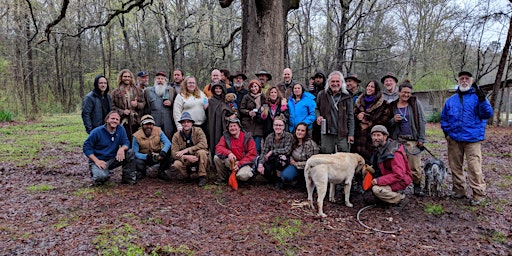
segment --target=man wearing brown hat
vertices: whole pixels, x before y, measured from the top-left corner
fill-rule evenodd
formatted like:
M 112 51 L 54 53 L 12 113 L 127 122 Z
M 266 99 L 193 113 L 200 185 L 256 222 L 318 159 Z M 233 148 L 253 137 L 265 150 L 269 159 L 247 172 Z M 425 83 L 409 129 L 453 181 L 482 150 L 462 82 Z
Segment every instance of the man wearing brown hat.
M 141 119 L 141 128 L 133 134 L 132 144 L 132 148 L 135 153 L 135 165 L 137 172 L 141 173 L 140 178 L 146 177 L 147 172 L 145 167 L 152 167 L 157 164 L 159 164 L 158 169 L 158 178 L 165 180 L 170 180 L 165 172 L 169 166 L 169 161 L 170 157 L 168 153 L 171 146 L 171 142 L 159 126 L 155 126 L 155 119 L 150 115 L 144 115 Z
M 254 163 L 257 156 L 256 144 L 252 137 L 251 133 L 242 131 L 240 120 L 237 118 L 233 118 L 228 121 L 227 131 L 225 131 L 219 142 L 215 147 L 216 155 L 213 157 L 217 172 L 217 179 L 216 184 L 226 184 L 230 172 L 235 170 L 237 178 L 242 181 L 246 181 L 254 175 Z M 230 171 L 231 161 L 234 161 L 234 169 Z
M 345 80 L 349 94 L 353 97 L 354 103 L 361 94 L 363 94 L 364 90 L 364 88 L 360 87 L 359 84 L 361 81 L 356 74 L 352 73 L 348 73 L 346 78 L 345 79 Z
M 384 85 L 385 89 L 382 93 L 383 98 L 389 103 L 399 98 L 398 92 L 398 89 L 396 85 L 398 82 L 398 80 L 394 74 L 390 72 L 389 71 L 386 75 L 381 78 L 381 83 Z
M 384 125 L 377 125 L 372 128 L 371 133 L 373 144 L 376 149 L 370 163 L 375 171 L 372 182 L 372 192 L 377 198 L 392 205 L 402 207 L 406 205 L 408 200 L 404 194 L 398 192 L 406 189 L 412 181 L 412 172 L 411 172 L 403 145 L 393 140 L 388 140 L 389 133 Z
M 227 93 L 233 93 L 237 96 L 236 101 L 238 107 L 239 105 L 240 107 L 242 98 L 248 93 L 248 91 L 245 87 L 244 82 L 247 78 L 247 77 L 243 72 L 239 71 L 238 71 L 233 75 L 229 78 L 233 81 L 233 87 L 227 89 Z
M 194 121 L 188 112 L 183 112 L 179 121 L 182 127 L 182 130 L 176 132 L 173 136 L 172 140 L 171 153 L 174 160 L 173 167 L 179 171 L 179 179 L 185 181 L 191 178 L 198 177 L 198 186 L 202 186 L 206 185 L 206 174 L 207 176 L 206 168 L 209 160 L 208 157 L 208 147 L 206 135 L 200 127 L 193 127 Z
M 258 78 L 261 84 L 262 88 L 262 92 L 263 94 L 266 93 L 267 89 L 269 88 L 268 83 L 271 79 L 272 81 L 272 76 L 267 70 L 263 69 L 261 70 L 255 74 Z
M 167 78 L 165 72 L 157 72 L 155 77 L 154 86 L 148 87 L 145 89 L 146 105 L 146 110 L 145 112 L 150 114 L 154 119 L 155 125 L 161 128 L 164 132 L 167 137 L 171 138 L 174 133 L 174 123 L 172 117 L 173 104 L 175 97 L 175 89 L 167 84 Z

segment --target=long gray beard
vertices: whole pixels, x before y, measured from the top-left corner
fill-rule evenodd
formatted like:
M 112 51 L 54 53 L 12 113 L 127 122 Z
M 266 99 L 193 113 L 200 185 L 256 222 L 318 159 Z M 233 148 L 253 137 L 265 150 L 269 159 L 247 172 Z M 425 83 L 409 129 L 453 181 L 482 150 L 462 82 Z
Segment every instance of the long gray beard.
M 472 87 L 470 86 L 464 87 L 459 85 L 459 87 L 458 87 L 461 92 L 466 92 Z
M 164 95 L 165 91 L 165 85 L 163 85 L 155 84 L 155 94 L 156 92 L 157 96 L 161 96 L 160 97 Z

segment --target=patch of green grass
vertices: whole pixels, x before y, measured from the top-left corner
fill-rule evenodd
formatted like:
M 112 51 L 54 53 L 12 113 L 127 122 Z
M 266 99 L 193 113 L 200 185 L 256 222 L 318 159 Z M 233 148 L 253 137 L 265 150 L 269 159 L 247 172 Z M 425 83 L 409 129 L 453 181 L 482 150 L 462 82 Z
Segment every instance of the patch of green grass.
M 159 190 L 155 192 L 155 196 L 161 196 L 162 195 L 162 191 L 160 190 Z
M 148 218 L 143 220 L 142 219 L 142 223 L 146 224 L 155 225 L 160 225 L 164 222 L 162 220 L 157 218 L 151 217 Z
M 52 186 L 48 184 L 35 184 L 37 185 L 32 185 L 26 188 L 28 190 L 33 192 L 37 192 L 48 191 L 53 190 L 53 186 Z
M 67 219 L 60 219 L 58 223 L 54 224 L 53 225 L 54 228 L 58 230 L 62 229 L 63 228 L 68 226 L 69 224 Z
M 282 245 L 286 245 L 288 241 L 292 238 L 296 236 L 300 236 L 302 234 L 301 231 L 302 221 L 295 219 L 287 219 L 276 217 L 273 222 L 272 226 L 265 232 L 272 236 L 273 239 L 276 240 L 277 244 Z
M 491 237 L 491 240 L 496 242 L 503 243 L 506 241 L 507 235 L 502 233 L 498 231 L 497 231 L 493 232 L 493 233 Z
M 9 162 L 18 167 L 24 166 L 28 164 L 34 164 L 47 167 L 53 161 L 53 157 L 43 153 L 49 148 L 57 148 L 61 150 L 69 152 L 76 151 L 76 147 L 81 147 L 87 135 L 84 130 L 80 114 L 55 115 L 50 117 L 43 117 L 41 121 L 32 123 L 13 125 L 0 128 L 0 143 L 2 146 L 0 149 L 0 162 Z M 40 159 L 35 162 L 34 159 Z
M 73 191 L 73 195 L 79 197 L 84 197 L 88 200 L 90 200 L 94 199 L 96 191 L 94 188 L 82 188 L 78 190 L 74 192 Z
M 1 110 L 0 113 L 0 122 L 8 122 L 12 121 L 14 117 L 13 113 L 7 110 Z
M 132 219 L 136 217 L 134 213 L 124 213 L 122 216 L 122 217 L 130 219 Z
M 444 134 L 442 130 L 443 129 L 426 129 L 426 134 L 427 138 L 435 137 L 438 138 L 444 138 Z
M 187 255 L 193 255 L 196 253 L 191 250 L 185 245 L 180 245 L 179 247 L 175 247 L 168 245 L 156 247 L 148 253 L 144 252 L 146 247 L 133 242 L 138 238 L 136 235 L 138 231 L 128 224 L 123 224 L 125 225 L 109 229 L 107 228 L 100 230 L 100 234 L 93 239 L 93 244 L 95 245 L 99 255 L 112 256 L 127 256 L 150 255 L 166 255 L 170 254 Z
M 435 204 L 431 203 L 426 203 L 425 206 L 424 211 L 429 214 L 436 215 L 441 215 L 444 213 L 444 209 L 443 209 L 442 205 Z

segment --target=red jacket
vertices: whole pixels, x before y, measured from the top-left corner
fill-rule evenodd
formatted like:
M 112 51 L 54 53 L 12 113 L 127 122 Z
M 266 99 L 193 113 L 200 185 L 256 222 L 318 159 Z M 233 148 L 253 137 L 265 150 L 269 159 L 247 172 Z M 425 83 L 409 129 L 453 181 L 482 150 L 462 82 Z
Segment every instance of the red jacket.
M 256 146 L 255 142 L 252 138 L 251 133 L 244 133 L 242 130 L 238 139 L 236 139 L 227 132 L 224 132 L 224 134 L 215 148 L 216 155 L 226 157 L 232 152 L 236 157 L 238 162 L 238 166 L 241 167 L 248 164 L 252 164 L 257 155 Z
M 378 177 L 377 182 L 379 186 L 384 186 L 389 185 L 394 192 L 405 189 L 412 181 L 412 174 L 406 155 L 403 145 L 399 144 L 395 141 L 389 141 L 385 148 L 383 153 L 379 155 L 379 168 L 383 176 Z

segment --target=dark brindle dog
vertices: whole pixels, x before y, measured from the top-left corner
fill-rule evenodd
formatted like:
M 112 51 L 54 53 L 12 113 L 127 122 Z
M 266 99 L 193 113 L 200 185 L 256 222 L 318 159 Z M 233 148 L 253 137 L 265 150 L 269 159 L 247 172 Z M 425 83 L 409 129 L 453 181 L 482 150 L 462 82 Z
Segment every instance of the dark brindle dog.
M 441 186 L 447 174 L 447 169 L 444 163 L 440 160 L 435 158 L 431 158 L 425 162 L 424 168 L 425 176 L 425 189 L 428 196 L 432 196 L 435 192 L 436 197 L 440 195 Z

